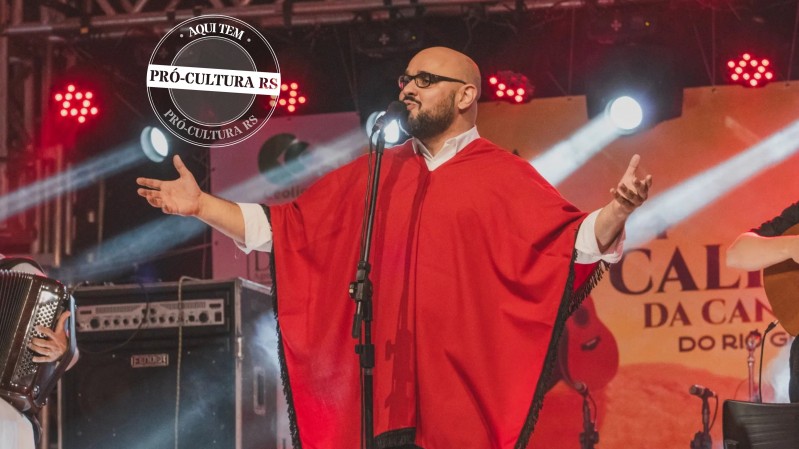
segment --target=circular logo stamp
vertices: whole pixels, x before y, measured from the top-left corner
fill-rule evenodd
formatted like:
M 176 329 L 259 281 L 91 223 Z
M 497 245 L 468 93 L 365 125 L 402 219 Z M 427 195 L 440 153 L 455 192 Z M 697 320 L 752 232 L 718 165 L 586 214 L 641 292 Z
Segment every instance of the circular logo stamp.
M 251 136 L 266 123 L 274 109 L 281 85 L 278 61 L 273 50 L 265 38 L 249 24 L 232 17 L 217 15 L 204 15 L 187 20 L 177 25 L 160 40 L 151 57 L 147 74 L 147 89 L 150 103 L 161 123 L 173 134 L 186 142 L 205 147 L 233 145 Z

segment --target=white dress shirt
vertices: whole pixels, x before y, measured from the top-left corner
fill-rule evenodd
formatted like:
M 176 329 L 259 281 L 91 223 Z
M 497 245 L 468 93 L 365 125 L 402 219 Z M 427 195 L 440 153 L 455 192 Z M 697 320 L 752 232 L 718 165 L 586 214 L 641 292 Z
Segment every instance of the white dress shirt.
M 609 263 L 614 263 L 619 261 L 622 255 L 623 243 L 625 236 L 623 231 L 613 244 L 604 253 L 599 250 L 595 232 L 595 223 L 600 210 L 596 210 L 587 216 L 580 227 L 575 242 L 575 248 L 577 252 L 576 263 L 589 264 L 603 260 Z M 271 251 L 272 245 L 272 230 L 261 205 L 253 203 L 238 203 L 244 217 L 245 227 L 245 242 L 236 242 L 237 246 L 246 253 L 253 251 Z M 480 137 L 475 126 L 471 129 L 446 141 L 439 152 L 435 156 L 416 138 L 411 139 L 414 151 L 423 155 L 429 170 L 433 171 L 452 158 L 470 143 Z

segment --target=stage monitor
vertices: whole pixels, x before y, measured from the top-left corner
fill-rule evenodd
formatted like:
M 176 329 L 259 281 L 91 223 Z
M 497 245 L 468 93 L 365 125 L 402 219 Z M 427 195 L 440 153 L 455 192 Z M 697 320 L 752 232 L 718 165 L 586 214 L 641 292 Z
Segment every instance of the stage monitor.
M 728 400 L 723 404 L 723 436 L 725 449 L 794 449 L 799 448 L 799 404 L 767 404 Z

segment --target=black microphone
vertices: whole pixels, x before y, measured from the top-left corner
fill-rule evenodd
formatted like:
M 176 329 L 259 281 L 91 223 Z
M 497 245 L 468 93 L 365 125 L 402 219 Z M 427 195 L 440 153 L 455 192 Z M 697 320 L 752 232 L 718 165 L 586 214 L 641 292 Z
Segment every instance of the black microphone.
M 774 320 L 768 325 L 764 333 L 764 334 L 769 332 L 775 328 L 779 323 L 779 320 Z
M 711 390 L 707 388 L 700 385 L 692 385 L 689 389 L 689 393 L 698 397 L 703 398 L 716 397 L 716 394 Z
M 398 101 L 393 101 L 388 106 L 385 113 L 377 119 L 372 129 L 372 134 L 379 130 L 383 130 L 388 124 L 395 120 L 403 119 L 408 113 L 405 103 Z

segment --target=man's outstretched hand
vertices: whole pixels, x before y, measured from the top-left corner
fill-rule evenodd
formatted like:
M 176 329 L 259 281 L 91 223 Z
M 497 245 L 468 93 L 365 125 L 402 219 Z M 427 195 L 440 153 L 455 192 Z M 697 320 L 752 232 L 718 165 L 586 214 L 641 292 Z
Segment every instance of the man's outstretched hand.
M 163 213 L 187 216 L 198 216 L 200 209 L 202 192 L 194 177 L 177 154 L 172 160 L 180 178 L 170 181 L 165 181 L 147 178 L 137 178 L 136 183 L 144 188 L 138 188 L 137 193 L 146 199 L 151 206 L 162 209 Z
M 631 159 L 626 171 L 616 187 L 609 190 L 620 211 L 628 215 L 645 202 L 648 197 L 649 189 L 652 183 L 652 175 L 647 175 L 643 178 L 639 178 L 638 171 L 638 166 L 640 161 L 640 157 L 637 153 Z

